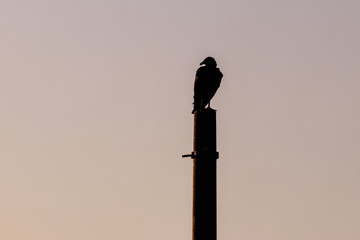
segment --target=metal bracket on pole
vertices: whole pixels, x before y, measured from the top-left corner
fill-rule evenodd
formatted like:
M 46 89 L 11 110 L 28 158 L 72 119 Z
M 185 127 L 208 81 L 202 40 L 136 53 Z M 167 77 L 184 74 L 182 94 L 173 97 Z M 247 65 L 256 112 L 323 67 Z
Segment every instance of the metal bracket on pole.
M 191 157 L 193 159 L 195 159 L 199 157 L 208 157 L 218 159 L 219 157 L 219 153 L 217 152 L 207 153 L 209 152 L 193 152 L 190 154 L 182 155 L 182 158 Z
M 182 155 L 182 159 L 183 158 L 191 157 L 193 159 L 195 156 L 193 151 L 191 154 Z

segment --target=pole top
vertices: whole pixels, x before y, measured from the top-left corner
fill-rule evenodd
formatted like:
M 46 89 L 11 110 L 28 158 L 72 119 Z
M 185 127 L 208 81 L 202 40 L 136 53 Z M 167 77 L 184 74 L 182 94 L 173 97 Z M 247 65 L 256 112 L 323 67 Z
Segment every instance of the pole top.
M 203 113 L 212 112 L 216 112 L 217 110 L 210 108 L 212 107 L 209 107 L 200 109 L 194 111 L 194 113 Z

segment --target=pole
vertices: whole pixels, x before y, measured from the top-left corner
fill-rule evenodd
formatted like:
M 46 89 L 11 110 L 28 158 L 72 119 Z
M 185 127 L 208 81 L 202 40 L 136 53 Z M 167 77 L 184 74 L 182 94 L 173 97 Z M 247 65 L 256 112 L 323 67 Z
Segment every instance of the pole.
M 216 190 L 216 162 L 218 155 L 216 148 L 216 111 L 210 108 L 209 108 L 194 112 L 194 143 L 192 156 L 193 160 L 193 230 L 192 240 L 216 240 L 217 236 L 217 221 Z
M 217 240 L 217 227 L 216 180 L 216 162 L 219 155 L 216 149 L 216 111 L 210 108 L 195 111 L 194 116 L 194 133 L 193 152 L 190 154 L 182 155 L 182 157 L 191 157 L 193 160 L 193 203 L 192 236 L 192 240 Z

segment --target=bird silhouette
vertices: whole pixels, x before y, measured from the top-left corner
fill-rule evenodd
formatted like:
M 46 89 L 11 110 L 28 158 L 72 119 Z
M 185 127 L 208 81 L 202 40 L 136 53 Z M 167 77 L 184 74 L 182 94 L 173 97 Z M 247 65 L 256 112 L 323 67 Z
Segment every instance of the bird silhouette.
M 214 58 L 210 57 L 206 57 L 204 61 L 199 64 L 202 65 L 206 65 L 199 68 L 196 73 L 194 85 L 194 108 L 192 112 L 193 113 L 196 111 L 204 109 L 208 104 L 210 108 L 210 100 L 212 99 L 220 85 L 223 75 L 220 71 Z

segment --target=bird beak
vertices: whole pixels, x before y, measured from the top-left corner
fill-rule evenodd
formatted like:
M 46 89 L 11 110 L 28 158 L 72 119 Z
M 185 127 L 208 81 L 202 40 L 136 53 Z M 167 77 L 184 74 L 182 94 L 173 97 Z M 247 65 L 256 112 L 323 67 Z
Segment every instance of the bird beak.
M 201 65 L 205 64 L 205 59 L 204 61 L 199 64 Z

